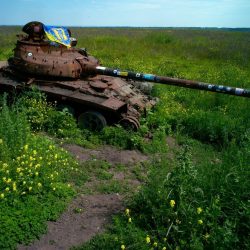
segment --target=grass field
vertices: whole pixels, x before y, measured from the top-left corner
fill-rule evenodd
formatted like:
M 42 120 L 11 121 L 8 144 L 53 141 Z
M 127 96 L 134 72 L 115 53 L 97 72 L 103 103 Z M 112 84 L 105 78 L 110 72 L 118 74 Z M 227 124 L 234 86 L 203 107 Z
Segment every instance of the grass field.
M 76 174 L 77 163 L 50 140 L 41 137 L 40 132 L 88 147 L 95 147 L 101 144 L 110 144 L 123 148 L 138 149 L 147 154 L 161 153 L 161 160 L 151 165 L 144 187 L 127 202 L 128 208 L 123 215 L 115 217 L 111 229 L 106 233 L 95 238 L 80 249 L 249 249 L 250 219 L 250 183 L 250 104 L 249 99 L 155 84 L 152 94 L 160 98 L 159 105 L 142 120 L 142 127 L 138 132 L 130 133 L 118 127 L 109 127 L 98 133 L 78 130 L 73 118 L 56 110 L 45 102 L 42 97 L 34 98 L 37 93 L 23 97 L 11 106 L 7 106 L 3 97 L 1 102 L 0 131 L 0 214 L 0 248 L 14 248 L 17 243 L 26 242 L 44 232 L 44 222 L 57 216 L 75 192 L 78 178 L 86 179 L 87 173 L 83 171 Z M 100 59 L 103 65 L 142 72 L 247 88 L 250 88 L 250 32 L 237 32 L 218 30 L 213 30 L 100 28 L 73 28 L 72 33 L 78 40 L 78 47 L 86 47 L 90 54 Z M 11 56 L 15 41 L 15 33 L 21 28 L 17 27 L 0 27 L 0 60 L 4 60 Z M 163 155 L 168 151 L 164 141 L 169 133 L 176 138 L 180 146 L 173 162 L 169 162 Z M 66 162 L 62 172 L 58 171 L 58 163 Z M 55 182 L 44 178 L 49 175 L 57 176 Z M 46 166 L 40 172 L 34 168 L 37 164 Z M 153 138 L 150 142 L 144 138 L 149 132 Z M 38 213 L 34 213 L 39 204 L 43 204 Z M 43 159 L 52 155 L 52 159 Z M 52 154 L 45 154 L 52 149 Z

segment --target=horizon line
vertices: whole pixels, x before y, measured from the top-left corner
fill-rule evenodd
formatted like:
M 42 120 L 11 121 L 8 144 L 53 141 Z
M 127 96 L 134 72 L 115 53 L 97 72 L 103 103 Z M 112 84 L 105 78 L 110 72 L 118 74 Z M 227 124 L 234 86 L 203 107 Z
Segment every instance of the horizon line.
M 174 29 L 189 28 L 208 29 L 250 29 L 250 25 L 249 27 L 225 27 L 207 26 L 138 26 L 120 25 L 116 26 L 112 25 L 113 26 L 106 25 L 108 26 L 92 26 L 88 25 L 84 26 L 78 25 L 52 25 L 55 26 L 60 26 L 64 27 L 64 26 L 68 27 L 83 28 L 162 28 L 169 29 L 167 28 Z M 0 24 L 0 26 L 23 26 L 25 25 L 19 24 Z

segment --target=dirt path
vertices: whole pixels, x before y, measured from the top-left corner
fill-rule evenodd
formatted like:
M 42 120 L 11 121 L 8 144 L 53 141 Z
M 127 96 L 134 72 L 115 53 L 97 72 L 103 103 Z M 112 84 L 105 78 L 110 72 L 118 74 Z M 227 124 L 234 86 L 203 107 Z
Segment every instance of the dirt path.
M 53 250 L 57 249 L 64 250 L 69 249 L 74 246 L 79 246 L 90 239 L 97 234 L 102 232 L 105 230 L 105 226 L 110 222 L 113 215 L 122 211 L 125 209 L 122 201 L 123 199 L 123 195 L 116 193 L 107 194 L 99 193 L 91 195 L 80 195 L 72 202 L 68 208 L 60 217 L 56 222 L 48 222 L 48 232 L 29 246 L 19 246 L 18 250 Z M 65 145 L 64 147 L 80 161 L 84 162 L 88 160 L 94 159 L 106 161 L 110 163 L 112 167 L 109 171 L 113 172 L 113 179 L 121 182 L 131 173 L 115 171 L 115 167 L 118 163 L 126 166 L 126 170 L 140 162 L 148 161 L 148 157 L 137 151 L 124 150 L 120 150 L 110 146 L 106 146 L 95 150 L 86 149 L 76 145 Z M 84 185 L 87 186 L 97 186 L 99 181 L 100 180 L 93 179 Z M 140 181 L 135 178 L 130 178 L 129 180 L 131 185 L 136 186 L 140 185 Z
M 148 160 L 148 157 L 138 151 L 134 150 L 121 150 L 111 146 L 104 146 L 98 149 L 92 150 L 94 149 L 86 149 L 76 145 L 65 145 L 64 148 L 69 152 L 76 156 L 80 161 L 86 161 L 91 159 L 95 159 L 104 160 L 112 164 L 113 165 L 121 164 L 126 165 L 133 165 Z
M 36 240 L 31 246 L 22 246 L 17 249 L 21 250 L 58 250 L 56 249 L 65 250 L 73 246 L 78 246 L 92 238 L 95 235 L 104 231 L 105 225 L 109 223 L 113 215 L 120 212 L 124 209 L 121 196 L 114 194 L 102 194 L 98 195 L 82 195 L 75 199 L 68 208 L 61 216 L 57 222 L 48 222 L 48 232 L 39 239 L 41 240 Z

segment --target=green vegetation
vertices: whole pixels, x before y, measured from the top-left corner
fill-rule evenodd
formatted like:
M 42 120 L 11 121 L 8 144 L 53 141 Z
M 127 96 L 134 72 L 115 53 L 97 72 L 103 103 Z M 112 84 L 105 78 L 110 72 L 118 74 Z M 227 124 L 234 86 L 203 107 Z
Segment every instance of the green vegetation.
M 128 132 L 120 127 L 109 127 L 98 133 L 79 130 L 72 116 L 64 112 L 56 111 L 53 104 L 47 104 L 42 96 L 32 98 L 38 93 L 27 94 L 16 101 L 16 105 L 9 107 L 2 101 L 0 120 L 0 165 L 1 225 L 0 247 L 14 247 L 17 242 L 26 242 L 44 232 L 44 221 L 56 218 L 74 192 L 73 187 L 69 187 L 64 183 L 77 183 L 77 179 L 87 180 L 87 176 L 65 152 L 60 150 L 52 141 L 41 136 L 41 131 L 58 138 L 63 142 L 74 142 L 83 146 L 92 147 L 101 144 L 111 144 L 122 148 L 137 149 L 151 155 L 156 152 L 154 161 L 143 178 L 145 185 L 128 202 L 128 209 L 121 215 L 116 217 L 109 231 L 85 244 L 82 249 L 248 249 L 250 245 L 249 239 L 250 225 L 249 179 L 250 147 L 250 116 L 248 99 L 160 85 L 155 85 L 152 94 L 161 99 L 154 111 L 150 111 L 147 117 L 142 119 L 142 126 L 138 132 Z M 203 30 L 107 29 L 81 28 L 73 28 L 73 35 L 78 38 L 79 47 L 85 47 L 105 65 L 138 71 L 240 87 L 250 88 L 250 61 L 249 32 L 234 32 Z M 104 185 L 98 186 L 98 193 L 126 192 L 126 187 L 113 180 L 109 170 L 109 165 L 99 161 L 93 173 Z M 11 52 L 15 32 L 17 28 L 1 28 L 0 39 L 0 59 L 6 59 Z M 166 134 L 174 134 L 179 144 L 171 162 L 167 157 Z M 64 162 L 63 171 L 59 171 L 59 161 Z M 44 165 L 44 168 L 35 169 L 36 164 Z M 45 178 L 53 174 L 55 181 Z M 133 170 L 139 177 L 138 167 Z M 91 165 L 86 165 L 86 169 L 91 169 Z
M 71 186 L 71 179 L 78 170 L 78 163 L 72 159 L 65 150 L 59 148 L 50 140 L 39 135 L 32 134 L 28 120 L 25 112 L 18 110 L 17 106 L 7 107 L 5 101 L 2 102 L 0 114 L 0 209 L 1 213 L 0 220 L 0 249 L 13 248 L 19 242 L 28 242 L 44 232 L 46 220 L 54 220 L 63 210 L 66 204 L 75 193 Z
M 167 162 L 155 165 L 152 169 L 147 183 L 144 187 L 134 198 L 130 205 L 126 210 L 123 216 L 116 217 L 114 220 L 114 225 L 108 233 L 97 237 L 80 249 L 96 249 L 99 245 L 103 249 L 121 249 L 123 244 L 127 249 L 241 249 L 247 249 L 249 245 L 249 240 L 248 236 L 249 228 L 249 189 L 247 169 L 249 161 L 249 152 L 247 160 L 244 156 L 246 152 L 238 152 L 242 158 L 242 162 L 238 163 L 238 157 L 230 154 L 236 152 L 234 149 L 229 153 L 223 153 L 221 162 L 210 164 L 206 161 L 200 164 L 194 164 L 191 160 L 191 148 L 195 149 L 196 153 L 201 154 L 199 149 L 201 145 L 197 143 L 185 146 L 179 155 L 178 162 L 173 170 Z M 211 152 L 208 156 L 212 157 Z

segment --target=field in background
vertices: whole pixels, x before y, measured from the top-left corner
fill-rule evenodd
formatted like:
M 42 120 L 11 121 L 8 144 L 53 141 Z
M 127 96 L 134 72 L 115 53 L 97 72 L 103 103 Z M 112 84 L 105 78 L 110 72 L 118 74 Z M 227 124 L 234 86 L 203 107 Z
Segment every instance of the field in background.
M 89 52 L 101 60 L 104 65 L 143 72 L 201 81 L 235 86 L 240 87 L 250 87 L 250 49 L 249 45 L 250 33 L 227 32 L 219 31 L 185 30 L 159 30 L 137 29 L 73 29 L 73 35 L 78 37 L 80 47 L 84 47 L 88 48 Z M 162 124 L 167 123 L 179 128 L 191 135 L 204 141 L 210 141 L 220 143 L 227 143 L 233 135 L 236 138 L 241 138 L 245 131 L 245 125 L 249 129 L 249 113 L 248 109 L 249 101 L 244 99 L 184 89 L 173 87 L 157 86 L 155 90 L 162 100 L 161 113 L 161 120 Z
M 130 203 L 129 209 L 124 216 L 117 217 L 110 232 L 92 241 L 82 249 L 119 249 L 124 247 L 130 249 L 247 249 L 249 245 L 249 202 L 250 124 L 249 99 L 155 84 L 153 95 L 159 97 L 160 101 L 154 112 L 150 112 L 147 118 L 142 121 L 143 126 L 139 132 L 130 134 L 120 128 L 108 128 L 100 133 L 79 132 L 71 119 L 64 128 L 52 121 L 58 119 L 59 123 L 64 120 L 52 107 L 48 107 L 43 103 L 25 102 L 26 107 L 22 124 L 27 120 L 30 131 L 44 131 L 58 137 L 66 137 L 82 145 L 94 146 L 103 142 L 126 148 L 136 148 L 147 153 L 164 152 L 168 150 L 163 146 L 166 134 L 170 133 L 177 137 L 181 146 L 175 163 L 170 163 L 163 159 L 152 166 L 146 184 Z M 250 88 L 250 32 L 237 32 L 204 30 L 103 28 L 72 28 L 72 35 L 78 39 L 78 47 L 86 47 L 90 54 L 100 59 L 103 65 L 142 72 L 247 88 Z M 0 27 L 0 60 L 4 60 L 12 54 L 18 27 Z M 6 112 L 2 114 L 0 137 L 4 142 L 7 117 L 4 121 L 4 114 L 15 115 L 15 110 Z M 148 132 L 154 136 L 150 145 L 143 139 Z M 23 151 L 26 141 L 22 137 L 18 146 Z M 67 188 L 62 195 L 67 197 Z M 31 144 L 35 141 L 27 136 Z M 10 161 L 14 156 L 5 157 Z M 6 140 L 14 136 L 10 133 Z M 22 233 L 19 239 L 24 241 Z M 8 146 L 2 152 L 8 151 Z

